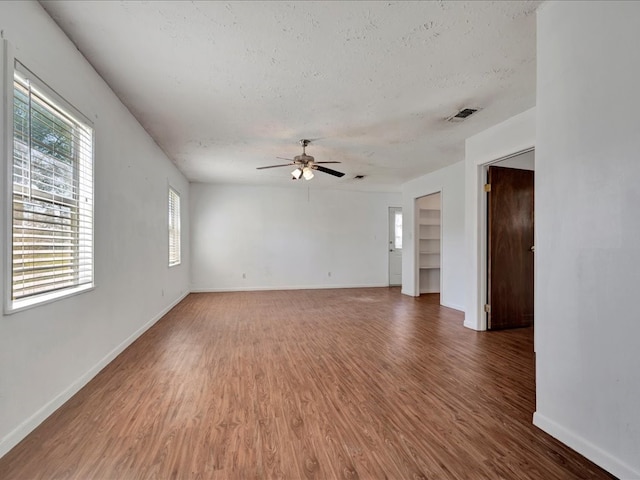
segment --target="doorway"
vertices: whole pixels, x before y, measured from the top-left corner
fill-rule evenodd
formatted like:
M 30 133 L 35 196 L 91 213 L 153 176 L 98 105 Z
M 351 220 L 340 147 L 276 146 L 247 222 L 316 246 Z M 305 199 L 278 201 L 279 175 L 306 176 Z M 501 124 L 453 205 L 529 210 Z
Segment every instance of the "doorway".
M 486 167 L 486 244 L 486 301 L 485 308 L 487 329 L 492 330 L 529 326 L 533 324 L 534 314 L 534 178 L 535 163 L 534 151 L 532 150 L 491 164 Z
M 418 294 L 425 294 L 440 293 L 441 289 L 441 191 L 432 194 L 417 198 L 415 202 L 415 209 L 417 217 L 417 226 L 416 230 L 417 240 L 417 252 L 418 290 Z
M 402 233 L 403 223 L 402 208 L 398 207 L 389 207 L 389 221 L 388 225 L 389 245 L 388 263 L 389 267 L 389 286 L 400 286 L 402 283 L 402 242 L 403 238 Z

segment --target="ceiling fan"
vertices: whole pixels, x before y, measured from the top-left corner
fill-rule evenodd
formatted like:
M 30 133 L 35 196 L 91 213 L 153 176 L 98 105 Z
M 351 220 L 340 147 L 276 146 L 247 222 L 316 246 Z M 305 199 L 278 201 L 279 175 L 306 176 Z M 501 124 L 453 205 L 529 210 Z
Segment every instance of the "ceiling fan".
M 302 178 L 306 180 L 311 180 L 314 176 L 313 170 L 315 170 L 338 177 L 342 177 L 346 174 L 324 167 L 318 164 L 341 163 L 337 161 L 330 161 L 316 162 L 313 156 L 307 155 L 305 149 L 312 142 L 307 139 L 301 139 L 299 142 L 303 149 L 302 154 L 294 157 L 294 159 L 289 159 L 280 157 L 276 157 L 288 161 L 291 163 L 274 165 L 262 167 L 257 167 L 258 170 L 272 168 L 288 166 L 297 166 L 291 173 L 293 180 L 298 180 Z

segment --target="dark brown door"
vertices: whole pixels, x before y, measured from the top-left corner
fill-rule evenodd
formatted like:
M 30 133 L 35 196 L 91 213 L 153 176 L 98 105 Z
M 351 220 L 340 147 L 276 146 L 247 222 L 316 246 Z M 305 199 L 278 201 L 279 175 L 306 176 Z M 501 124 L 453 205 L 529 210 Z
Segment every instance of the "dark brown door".
M 533 251 L 534 239 L 534 171 L 491 166 L 488 172 L 488 182 L 490 186 L 488 199 L 488 329 L 499 329 L 529 326 L 533 323 L 534 313 L 534 255 Z

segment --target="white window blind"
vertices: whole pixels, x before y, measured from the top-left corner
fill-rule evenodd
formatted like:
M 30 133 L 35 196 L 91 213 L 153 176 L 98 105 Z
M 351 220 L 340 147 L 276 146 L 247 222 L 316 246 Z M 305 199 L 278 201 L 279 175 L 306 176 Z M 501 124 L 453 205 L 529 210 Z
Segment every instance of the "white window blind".
M 52 292 L 66 294 L 65 290 L 93 284 L 93 129 L 83 117 L 22 65 L 16 62 L 14 84 L 12 206 L 12 305 L 19 308 L 21 299 L 29 299 L 31 304 L 41 295 Z
M 180 195 L 173 189 L 169 187 L 168 218 L 169 244 L 169 266 L 177 265 L 181 263 L 181 258 L 180 229 L 181 225 L 180 216 Z

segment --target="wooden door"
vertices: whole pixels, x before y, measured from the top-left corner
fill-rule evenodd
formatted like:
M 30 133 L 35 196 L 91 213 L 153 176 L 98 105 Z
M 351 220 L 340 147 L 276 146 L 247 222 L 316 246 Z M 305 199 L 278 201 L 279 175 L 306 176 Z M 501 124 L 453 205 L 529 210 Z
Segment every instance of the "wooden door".
M 488 172 L 488 182 L 490 186 L 488 194 L 488 309 L 488 328 L 493 330 L 528 326 L 533 323 L 534 313 L 534 206 L 534 171 L 491 166 Z

